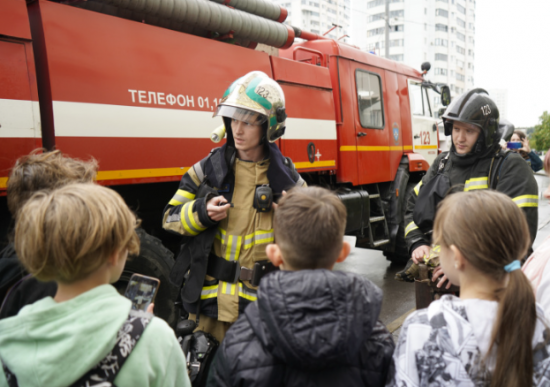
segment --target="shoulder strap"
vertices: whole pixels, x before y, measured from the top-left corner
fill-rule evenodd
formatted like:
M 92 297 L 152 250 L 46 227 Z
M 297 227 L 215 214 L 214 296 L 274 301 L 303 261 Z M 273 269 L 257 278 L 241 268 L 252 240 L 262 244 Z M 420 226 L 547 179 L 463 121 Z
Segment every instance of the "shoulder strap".
M 213 148 L 208 155 L 203 159 L 195 163 L 192 167 L 196 175 L 200 182 L 200 184 L 202 184 L 206 177 L 204 173 L 203 166 L 206 163 L 213 153 L 217 148 Z
M 231 167 L 234 162 L 236 152 L 233 147 L 224 144 L 221 148 L 214 148 L 204 161 L 203 170 L 205 177 L 213 187 L 221 187 L 227 175 L 233 172 Z
M 492 159 L 488 177 L 489 179 L 489 185 L 488 183 L 490 189 L 495 189 L 498 183 L 503 162 L 505 161 L 511 152 L 507 150 L 503 153 L 501 152 Z
M 222 168 L 213 168 L 209 163 L 211 163 L 211 159 L 214 158 L 217 164 L 221 158 L 219 154 L 221 148 L 213 148 L 210 152 L 205 158 L 198 162 L 193 166 L 196 174 L 200 181 L 200 184 L 197 189 L 196 198 L 200 198 L 205 197 L 209 194 L 214 192 L 214 190 L 209 179 L 208 178 L 212 172 L 212 171 L 216 171 L 213 177 L 219 180 L 220 176 L 219 174 Z M 217 192 L 214 194 L 217 195 Z
M 217 147 L 216 148 L 212 148 L 208 155 L 204 158 L 193 165 L 193 168 L 198 179 L 200 180 L 201 184 L 203 183 L 206 177 L 205 173 L 204 172 L 204 166 L 209 160 L 215 152 L 216 152 L 221 148 Z
M 289 170 L 292 178 L 295 182 L 297 187 L 298 186 L 302 186 L 304 182 L 304 181 L 301 176 L 296 169 L 290 157 L 288 157 L 284 156 L 283 163 Z
M 437 173 L 442 173 L 446 170 L 445 167 L 447 166 L 449 157 L 450 155 L 450 151 L 445 157 L 441 159 L 439 165 Z
M 1 359 L 0 358 L 0 362 L 2 365 L 5 376 L 9 387 L 19 387 L 16 376 L 12 373 Z
M 85 387 L 95 385 L 100 385 L 103 387 L 116 387 L 113 382 L 125 362 L 136 345 L 153 316 L 147 312 L 131 310 L 126 320 L 118 331 L 115 345 L 112 351 L 100 362 L 77 381 L 70 386 L 73 387 Z M 18 387 L 17 378 L 0 359 L 9 387 Z
M 102 387 L 115 387 L 114 380 L 127 359 L 141 337 L 146 327 L 152 319 L 152 315 L 142 311 L 131 310 L 126 320 L 118 331 L 115 345 L 112 351 L 98 364 L 77 381 L 70 386 L 73 387 L 84 387 L 96 385 L 100 382 Z
M 8 243 L 1 251 L 0 249 L 0 258 L 8 258 L 17 257 L 13 241 L 12 243 Z
M 32 277 L 31 273 L 26 275 L 19 279 L 10 287 L 5 295 L 3 300 L 0 306 L 0 316 L 2 313 L 6 305 L 9 305 L 8 301 L 11 297 L 13 292 L 14 294 L 16 290 L 17 290 L 24 280 L 25 280 Z M 11 316 L 8 314 L 5 317 Z

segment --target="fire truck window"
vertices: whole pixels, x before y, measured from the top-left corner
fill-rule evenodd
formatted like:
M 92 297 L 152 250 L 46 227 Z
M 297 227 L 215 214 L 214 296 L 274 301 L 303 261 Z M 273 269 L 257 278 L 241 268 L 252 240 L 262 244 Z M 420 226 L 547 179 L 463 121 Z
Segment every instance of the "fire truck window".
M 411 111 L 413 115 L 431 117 L 431 108 L 429 104 L 428 91 L 426 88 L 422 88 L 419 84 L 413 83 L 409 83 L 409 93 L 410 99 Z
M 357 70 L 356 73 L 356 81 L 358 97 L 358 104 L 361 126 L 367 128 L 384 129 L 383 103 L 380 77 L 374 74 Z
M 430 108 L 428 93 L 428 89 L 426 88 L 422 88 L 422 92 L 424 111 L 424 115 L 430 117 L 432 117 L 431 106 Z
M 422 90 L 419 84 L 409 83 L 409 95 L 412 115 L 424 116 L 424 109 L 422 97 Z

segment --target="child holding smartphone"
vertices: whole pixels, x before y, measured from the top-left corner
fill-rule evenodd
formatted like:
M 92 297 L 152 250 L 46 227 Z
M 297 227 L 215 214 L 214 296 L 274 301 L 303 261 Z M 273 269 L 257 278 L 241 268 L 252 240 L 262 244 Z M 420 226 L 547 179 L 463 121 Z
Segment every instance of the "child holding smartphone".
M 545 324 L 543 311 L 536 303 L 530 283 L 520 269 L 520 261 L 525 255 L 530 243 L 528 226 L 522 211 L 509 197 L 495 191 L 480 190 L 453 194 L 443 201 L 436 216 L 434 228 L 434 241 L 441 246 L 440 260 L 443 271 L 452 284 L 460 286 L 460 298 L 447 295 L 409 316 L 403 325 L 394 357 L 396 372 L 389 386 L 445 386 L 449 385 L 506 387 L 519 386 L 544 386 L 550 378 L 549 331 Z
M 39 192 L 29 199 L 20 211 L 15 231 L 15 248 L 25 269 L 40 281 L 56 281 L 57 289 L 54 297 L 47 297 L 23 308 L 18 315 L 0 321 L 0 360 L 4 368 L 0 373 L 0 386 L 59 386 L 106 385 L 110 382 L 118 386 L 189 386 L 184 357 L 175 335 L 165 322 L 145 312 L 131 311 L 131 302 L 119 294 L 111 284 L 120 278 L 128 255 L 139 253 L 139 240 L 135 230 L 137 220 L 119 195 L 112 190 L 93 184 L 72 184 L 51 192 Z

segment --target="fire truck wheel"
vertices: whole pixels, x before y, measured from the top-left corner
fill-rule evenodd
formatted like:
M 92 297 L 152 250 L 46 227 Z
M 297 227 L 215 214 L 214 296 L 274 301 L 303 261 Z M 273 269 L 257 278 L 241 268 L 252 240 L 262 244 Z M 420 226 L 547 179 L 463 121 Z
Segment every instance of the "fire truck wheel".
M 406 264 L 410 257 L 408 253 L 408 249 L 407 244 L 405 238 L 405 227 L 406 227 L 404 218 L 406 210 L 407 199 L 414 188 L 417 184 L 417 182 L 408 182 L 406 190 L 405 202 L 403 206 L 403 221 L 400 223 L 396 239 L 395 252 L 386 254 L 387 259 L 391 261 L 394 264 Z
M 177 290 L 170 282 L 169 275 L 174 262 L 173 253 L 162 245 L 159 239 L 148 234 L 143 229 L 138 229 L 137 232 L 140 239 L 140 254 L 136 257 L 129 257 L 120 279 L 114 285 L 121 294 L 123 295 L 132 274 L 136 273 L 148 276 L 154 277 L 160 280 L 160 286 L 155 300 L 154 315 L 165 320 L 174 329 L 177 321 L 177 312 L 174 302 Z

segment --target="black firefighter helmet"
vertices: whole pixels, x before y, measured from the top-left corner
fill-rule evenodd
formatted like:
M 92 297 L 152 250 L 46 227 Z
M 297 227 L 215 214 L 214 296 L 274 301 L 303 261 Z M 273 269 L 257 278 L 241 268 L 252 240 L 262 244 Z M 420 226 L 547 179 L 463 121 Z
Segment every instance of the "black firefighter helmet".
M 499 129 L 499 110 L 495 103 L 489 96 L 487 91 L 480 88 L 476 88 L 461 95 L 452 101 L 442 117 L 444 123 L 445 135 L 452 135 L 453 120 L 474 125 L 480 128 L 481 132 L 473 151 L 476 153 L 481 153 L 485 154 L 489 151 L 496 151 L 499 146 L 499 142 L 503 136 L 502 128 Z

